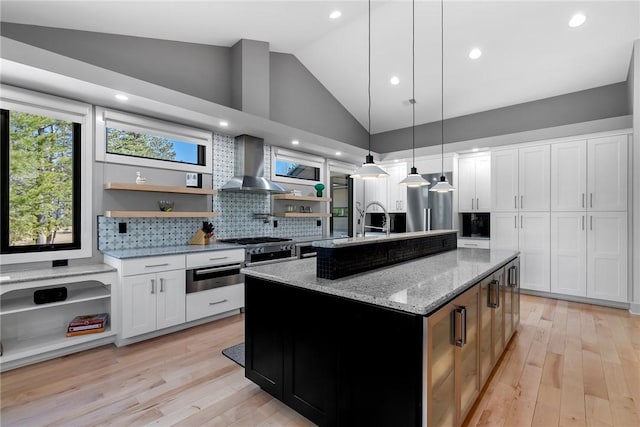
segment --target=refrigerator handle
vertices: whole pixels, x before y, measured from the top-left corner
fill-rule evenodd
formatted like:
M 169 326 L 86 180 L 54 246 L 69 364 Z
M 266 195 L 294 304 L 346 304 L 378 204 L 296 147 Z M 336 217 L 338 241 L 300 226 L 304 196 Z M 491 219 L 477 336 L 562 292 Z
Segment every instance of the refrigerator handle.
M 424 215 L 424 219 L 423 223 L 425 226 L 425 231 L 430 231 L 431 229 L 431 218 L 430 213 L 431 209 L 429 208 L 425 208 L 423 213 Z

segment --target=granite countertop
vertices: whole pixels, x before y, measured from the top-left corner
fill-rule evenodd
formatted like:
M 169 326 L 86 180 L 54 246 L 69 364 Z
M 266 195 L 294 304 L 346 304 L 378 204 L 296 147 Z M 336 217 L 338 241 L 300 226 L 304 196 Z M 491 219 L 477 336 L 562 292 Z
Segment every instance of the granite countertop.
M 109 250 L 102 250 L 103 254 L 119 259 L 137 258 L 146 257 L 166 255 L 185 254 L 205 252 L 232 249 L 243 249 L 244 246 L 236 244 L 215 242 L 208 245 L 178 245 L 163 247 L 129 249 Z
M 361 237 L 355 237 L 341 238 L 329 240 L 317 241 L 313 243 L 313 246 L 324 248 L 335 248 L 375 243 L 378 241 L 404 240 L 452 233 L 457 233 L 457 230 L 434 230 L 432 231 L 427 231 L 411 232 L 392 234 L 388 237 L 385 235 L 380 236 L 380 235 L 369 236 Z
M 316 259 L 305 259 L 271 264 L 241 269 L 246 275 L 282 283 L 293 286 L 395 309 L 418 315 L 429 315 L 444 304 L 463 292 L 489 273 L 515 258 L 520 252 L 507 250 L 473 249 L 462 248 L 358 274 L 334 280 L 316 278 Z
M 25 282 L 77 276 L 114 272 L 115 268 L 105 264 L 89 264 L 84 265 L 57 267 L 20 271 L 2 272 L 0 275 L 0 285 L 12 284 Z

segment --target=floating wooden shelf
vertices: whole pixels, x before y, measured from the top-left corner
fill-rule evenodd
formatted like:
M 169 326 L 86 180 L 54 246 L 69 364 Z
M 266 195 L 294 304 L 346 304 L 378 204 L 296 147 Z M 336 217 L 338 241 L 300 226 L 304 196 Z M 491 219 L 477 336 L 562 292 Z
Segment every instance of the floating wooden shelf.
M 277 212 L 279 213 L 274 213 L 274 216 L 278 217 L 301 218 L 327 217 L 331 217 L 331 213 L 308 213 L 288 212 Z
M 303 196 L 297 196 L 290 194 L 277 194 L 273 196 L 274 200 L 295 200 L 299 201 L 322 202 L 330 202 L 332 198 L 325 197 Z
M 141 184 L 137 184 L 110 182 L 104 184 L 104 190 L 119 190 L 132 191 L 155 192 L 174 193 L 200 195 L 215 195 L 219 192 L 215 189 L 195 188 L 188 187 L 168 186 Z
M 155 211 L 104 211 L 104 217 L 120 218 L 125 217 L 141 217 L 164 218 L 183 218 L 187 217 L 210 218 L 218 217 L 216 212 L 189 212 L 175 211 L 171 212 Z

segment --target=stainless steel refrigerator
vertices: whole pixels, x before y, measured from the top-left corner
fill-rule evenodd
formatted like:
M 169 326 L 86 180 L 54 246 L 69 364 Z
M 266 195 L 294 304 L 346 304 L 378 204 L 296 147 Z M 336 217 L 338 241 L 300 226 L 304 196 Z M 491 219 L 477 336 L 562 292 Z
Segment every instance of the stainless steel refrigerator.
M 431 183 L 429 186 L 415 187 L 411 187 L 407 188 L 407 204 L 406 227 L 407 231 L 420 231 L 446 229 L 452 229 L 452 204 L 453 196 L 451 192 L 443 193 L 430 192 L 429 189 L 439 181 L 441 174 L 424 174 L 421 176 Z M 445 172 L 445 176 L 450 183 L 452 182 L 452 172 Z

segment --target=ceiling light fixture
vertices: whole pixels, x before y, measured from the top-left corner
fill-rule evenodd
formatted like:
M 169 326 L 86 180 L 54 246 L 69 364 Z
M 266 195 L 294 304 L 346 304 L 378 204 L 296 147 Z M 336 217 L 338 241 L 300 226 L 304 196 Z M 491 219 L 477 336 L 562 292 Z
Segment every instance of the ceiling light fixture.
M 579 13 L 573 16 L 568 23 L 569 27 L 575 28 L 580 26 L 585 23 L 587 17 L 583 14 Z
M 468 56 L 469 56 L 469 58 L 474 60 L 480 58 L 482 54 L 482 51 L 478 48 L 473 48 L 470 52 Z
M 226 121 L 221 121 L 220 120 L 219 125 L 223 127 L 227 127 L 228 126 L 228 122 Z
M 329 16 L 330 19 L 336 19 L 340 17 L 341 15 L 341 11 L 337 10 L 333 10 Z
M 291 141 L 292 145 L 299 145 L 299 141 L 297 140 L 293 140 Z
M 115 97 L 118 100 L 123 101 L 127 101 L 129 99 L 126 95 L 122 94 L 116 94 Z
M 443 10 L 444 0 L 441 0 L 441 159 L 442 173 L 439 182 L 429 189 L 429 191 L 444 193 L 454 191 L 454 187 L 448 182 L 444 174 L 444 8 Z
M 413 0 L 412 3 L 412 97 L 409 101 L 412 107 L 412 166 L 410 172 L 400 183 L 409 187 L 418 187 L 431 184 L 423 178 L 417 171 L 415 164 L 415 102 L 416 104 L 415 95 L 415 0 Z
M 335 154 L 335 155 L 340 156 L 342 153 L 340 151 L 336 151 Z
M 396 76 L 392 76 L 390 80 L 390 83 L 393 85 L 399 85 L 400 81 L 398 77 Z
M 368 154 L 362 166 L 354 171 L 351 175 L 352 178 L 361 179 L 368 179 L 385 178 L 390 175 L 374 163 L 371 153 L 371 0 L 369 0 L 368 3 Z

